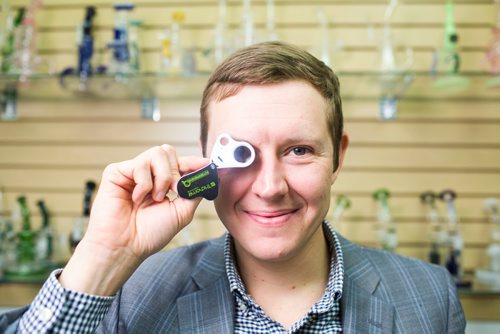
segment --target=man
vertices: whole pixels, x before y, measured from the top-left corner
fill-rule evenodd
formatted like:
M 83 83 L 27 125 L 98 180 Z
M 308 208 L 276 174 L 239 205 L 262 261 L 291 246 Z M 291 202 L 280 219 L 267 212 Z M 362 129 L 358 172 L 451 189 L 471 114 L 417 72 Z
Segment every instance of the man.
M 201 108 L 201 144 L 204 157 L 211 151 L 217 137 L 223 132 L 255 148 L 255 160 L 248 168 L 219 169 L 220 191 L 214 203 L 218 216 L 229 232 L 226 236 L 168 252 L 158 252 L 191 221 L 200 199 L 169 198 L 166 194 L 175 190 L 180 176 L 208 165 L 207 158 L 177 157 L 174 149 L 167 145 L 153 148 L 130 160 L 110 165 L 105 169 L 92 210 L 88 231 L 65 268 L 50 277 L 31 306 L 2 316 L 0 328 L 37 333 L 62 331 L 112 333 L 437 333 L 464 333 L 465 322 L 453 283 L 444 269 L 415 260 L 355 245 L 336 234 L 324 219 L 330 206 L 330 190 L 340 170 L 349 140 L 344 131 L 338 79 L 328 67 L 306 52 L 293 46 L 275 42 L 259 44 L 238 51 L 217 68 L 211 77 L 204 92 Z

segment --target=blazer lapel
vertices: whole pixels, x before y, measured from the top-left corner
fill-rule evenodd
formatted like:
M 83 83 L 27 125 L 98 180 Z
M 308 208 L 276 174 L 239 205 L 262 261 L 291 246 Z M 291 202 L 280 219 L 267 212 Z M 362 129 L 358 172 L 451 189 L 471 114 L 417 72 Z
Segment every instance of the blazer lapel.
M 394 307 L 374 295 L 380 280 L 378 273 L 370 262 L 363 255 L 363 249 L 344 239 L 339 236 L 342 246 L 344 261 L 344 280 L 343 295 L 341 301 L 342 322 L 344 333 L 392 333 L 394 320 Z
M 213 285 L 179 299 L 177 304 L 179 317 L 180 333 L 216 333 L 220 334 L 233 332 L 234 312 L 234 308 L 232 295 L 223 279 L 221 279 L 213 283 Z
M 195 270 L 192 276 L 200 290 L 182 297 L 178 299 L 177 304 L 179 319 L 180 333 L 215 333 L 219 334 L 232 333 L 234 326 L 234 300 L 229 288 L 229 285 L 225 271 L 223 251 L 223 237 L 204 256 Z

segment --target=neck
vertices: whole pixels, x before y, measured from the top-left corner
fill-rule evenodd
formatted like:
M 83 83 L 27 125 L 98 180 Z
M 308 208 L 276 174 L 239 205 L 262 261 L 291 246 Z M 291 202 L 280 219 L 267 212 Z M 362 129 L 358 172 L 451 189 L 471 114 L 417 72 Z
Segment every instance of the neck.
M 324 293 L 328 280 L 330 265 L 330 252 L 324 234 L 321 226 L 304 248 L 288 258 L 278 261 L 261 261 L 246 254 L 242 255 L 243 251 L 239 251 L 236 245 L 238 269 L 247 291 L 271 318 L 281 323 L 287 328 L 300 319 Z M 292 311 L 290 305 L 295 305 Z
M 322 281 L 326 282 L 328 278 L 330 261 L 330 255 L 327 243 L 322 232 L 317 234 L 313 237 L 320 240 L 311 240 L 307 248 L 298 254 L 286 259 L 279 261 L 261 261 L 253 257 L 237 256 L 238 269 L 242 279 L 245 283 L 246 287 L 251 290 L 250 286 L 255 282 L 259 282 L 258 285 L 267 284 L 282 286 L 286 285 L 299 285 L 304 282 L 318 281 Z

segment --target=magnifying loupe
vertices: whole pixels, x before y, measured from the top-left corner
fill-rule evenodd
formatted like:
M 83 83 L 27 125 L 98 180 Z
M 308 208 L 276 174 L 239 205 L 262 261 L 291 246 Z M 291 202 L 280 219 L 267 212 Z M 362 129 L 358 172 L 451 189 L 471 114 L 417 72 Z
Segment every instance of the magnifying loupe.
M 252 164 L 255 159 L 255 150 L 249 143 L 242 141 L 236 141 L 228 133 L 222 133 L 217 139 L 212 150 L 211 157 L 211 163 L 205 167 L 194 172 L 183 175 L 177 185 L 177 191 L 180 197 L 190 199 L 198 197 L 203 197 L 208 200 L 212 200 L 216 198 L 218 193 L 218 188 L 219 182 L 217 170 L 223 168 L 243 168 Z

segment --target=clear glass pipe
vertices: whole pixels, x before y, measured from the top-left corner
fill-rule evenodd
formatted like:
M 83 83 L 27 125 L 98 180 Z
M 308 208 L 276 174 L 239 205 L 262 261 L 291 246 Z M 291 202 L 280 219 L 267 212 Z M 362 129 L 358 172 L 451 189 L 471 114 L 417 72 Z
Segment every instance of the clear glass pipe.
M 114 32 L 113 41 L 107 45 L 113 50 L 113 56 L 110 65 L 110 72 L 116 75 L 120 79 L 124 79 L 121 77 L 131 71 L 130 63 L 129 42 L 129 13 L 136 7 L 132 4 L 124 3 L 126 4 L 115 4 L 114 7 L 115 13 L 113 34 Z
M 2 4 L 2 29 L 1 48 L 2 58 L 1 69 L 2 73 L 6 73 L 10 70 L 12 63 L 12 56 L 14 51 L 15 43 L 15 33 L 18 28 L 21 24 L 24 17 L 25 9 L 26 8 L 22 7 L 18 8 L 15 18 L 12 15 L 8 1 L 4 0 Z
M 444 190 L 439 194 L 439 198 L 447 204 L 447 213 L 448 225 L 447 229 L 448 235 L 447 241 L 449 248 L 449 256 L 445 264 L 451 275 L 458 281 L 461 279 L 462 275 L 461 259 L 464 245 L 464 241 L 459 229 L 457 213 L 455 205 L 456 193 L 452 190 Z
M 500 273 L 500 213 L 498 200 L 495 198 L 487 198 L 484 202 L 484 209 L 489 218 L 490 222 L 493 224 L 492 229 L 492 239 L 490 244 L 488 247 L 487 252 L 490 259 L 490 270 L 497 273 Z
M 42 6 L 42 0 L 32 0 L 28 7 L 27 6 L 21 26 L 16 30 L 15 47 L 13 57 L 14 73 L 19 74 L 19 80 L 24 81 L 28 80 L 28 77 L 36 72 L 38 67 L 42 62 L 40 57 L 36 53 L 36 25 L 35 21 L 36 13 Z
M 441 264 L 441 248 L 443 240 L 442 230 L 439 223 L 439 219 L 436 205 L 436 201 L 437 195 L 431 191 L 427 191 L 420 195 L 421 202 L 426 209 L 426 213 L 427 219 L 431 226 L 431 233 L 430 237 L 431 241 L 431 248 L 429 254 L 429 262 L 436 264 Z
M 180 75 L 183 70 L 183 51 L 181 39 L 181 34 L 182 24 L 185 20 L 185 13 L 182 11 L 176 11 L 172 13 L 172 21 L 169 30 L 164 33 L 162 37 L 162 48 L 160 68 L 161 72 L 173 75 Z
M 171 43 L 172 53 L 170 73 L 177 75 L 182 72 L 182 58 L 183 54 L 181 39 L 181 26 L 185 20 L 185 13 L 182 11 L 177 11 L 172 14 L 171 35 Z
M 3 45 L 3 43 L 5 39 L 5 32 L 9 30 L 7 29 L 12 26 L 13 19 L 11 15 L 11 9 L 10 4 L 8 0 L 2 0 L 1 8 L 0 21 L 0 49 Z
M 345 195 L 338 195 L 337 199 L 336 200 L 336 204 L 335 208 L 333 212 L 333 220 L 334 224 L 336 224 L 340 223 L 342 217 L 346 210 L 350 208 L 351 206 L 351 200 Z
M 275 7 L 274 0 L 266 0 L 266 26 L 267 36 L 268 40 L 275 41 L 279 39 L 276 31 L 275 22 Z
M 407 72 L 413 63 L 413 50 L 407 46 L 404 59 L 399 59 L 396 54 L 395 44 L 391 27 L 391 19 L 398 4 L 398 0 L 390 0 L 384 14 L 384 24 L 381 37 L 379 43 L 379 62 L 378 66 L 380 73 L 378 79 L 378 83 L 380 91 L 379 109 L 380 119 L 385 120 L 395 119 L 397 114 L 397 104 L 399 96 L 402 94 L 413 80 L 413 74 Z
M 331 61 L 329 37 L 329 24 L 328 19 L 324 10 L 320 8 L 316 11 L 319 24 L 321 41 L 320 48 L 320 60 L 324 62 L 326 65 L 331 67 Z
M 140 31 L 142 27 L 142 20 L 134 19 L 129 21 L 129 37 L 128 35 L 129 41 L 130 67 L 132 72 L 137 73 L 140 71 L 140 39 L 139 34 L 140 36 Z
M 39 261 L 46 266 L 50 266 L 54 250 L 54 235 L 50 221 L 50 216 L 44 201 L 40 199 L 37 203 L 42 219 L 42 225 L 40 229 L 37 233 L 36 244 L 36 254 Z
M 381 71 L 390 72 L 397 70 L 396 61 L 393 46 L 392 35 L 390 25 L 390 21 L 398 2 L 397 0 L 390 0 L 388 5 L 386 8 L 384 16 L 384 24 L 382 40 L 381 57 Z
M 242 24 L 243 36 L 243 46 L 247 46 L 252 45 L 255 41 L 255 33 L 251 0 L 243 0 L 243 20 Z
M 69 244 L 71 252 L 73 252 L 78 244 L 82 239 L 88 225 L 88 221 L 90 216 L 92 196 L 96 188 L 96 183 L 93 181 L 87 181 L 85 185 L 84 194 L 83 206 L 83 210 L 82 215 L 74 219 L 72 228 L 70 232 L 69 239 Z
M 0 278 L 6 268 L 13 265 L 17 262 L 17 240 L 16 233 L 14 230 L 14 225 L 13 223 L 14 219 L 4 215 L 5 205 L 4 196 L 4 192 L 3 188 L 0 188 Z M 13 218 L 15 214 L 20 210 L 15 210 L 11 213 Z
M 222 62 L 225 57 L 225 50 L 227 41 L 225 39 L 227 27 L 226 19 L 227 17 L 227 0 L 218 0 L 218 17 L 215 28 L 214 54 L 214 61 L 216 66 Z
M 374 199 L 378 206 L 378 220 L 379 224 L 378 231 L 378 236 L 382 246 L 385 250 L 393 252 L 397 248 L 398 240 L 396 231 L 396 227 L 392 219 L 390 207 L 388 201 L 390 197 L 390 192 L 386 189 L 377 189 L 372 195 Z
M 0 188 L 0 277 L 1 277 L 7 258 L 6 253 L 8 240 L 7 236 L 8 228 L 8 221 L 4 215 L 4 199 L 3 190 L 4 189 Z

